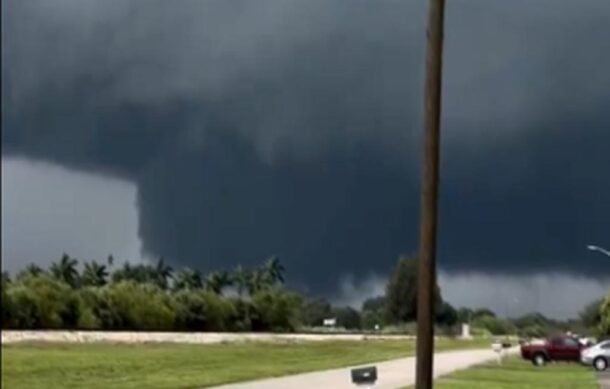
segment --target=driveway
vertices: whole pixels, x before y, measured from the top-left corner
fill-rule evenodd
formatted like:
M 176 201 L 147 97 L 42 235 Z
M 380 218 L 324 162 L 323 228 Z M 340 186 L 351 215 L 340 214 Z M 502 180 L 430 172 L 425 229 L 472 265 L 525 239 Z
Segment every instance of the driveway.
M 215 389 L 322 389 L 326 388 L 333 389 L 352 389 L 356 387 L 351 384 L 350 371 L 352 367 L 342 368 L 301 374 L 289 376 L 220 386 Z M 415 357 L 410 357 L 389 361 L 364 365 L 364 366 L 376 365 L 378 370 L 378 380 L 374 388 L 379 389 L 395 389 L 414 384 L 415 378 Z M 436 353 L 434 363 L 434 373 L 435 377 L 443 375 L 494 359 L 496 355 L 490 348 L 480 350 L 461 350 Z M 516 348 L 510 352 L 516 352 Z
M 604 371 L 606 372 L 601 372 L 597 375 L 600 388 L 601 389 L 610 389 L 610 371 Z

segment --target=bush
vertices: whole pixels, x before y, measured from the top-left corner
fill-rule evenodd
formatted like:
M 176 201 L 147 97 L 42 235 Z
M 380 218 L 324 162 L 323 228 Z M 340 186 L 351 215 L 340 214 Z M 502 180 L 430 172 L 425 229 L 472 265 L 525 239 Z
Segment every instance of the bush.
M 395 325 L 390 325 L 383 328 L 381 332 L 384 334 L 392 334 L 411 335 L 415 336 L 417 332 L 417 326 L 415 322 L 409 322 L 407 323 L 403 323 Z
M 253 329 L 267 331 L 293 331 L 299 326 L 299 313 L 302 301 L 299 295 L 280 289 L 273 288 L 255 293 L 252 299 L 252 306 L 256 313 L 255 320 L 253 320 Z
M 10 281 L 8 277 L 2 277 L 0 286 L 1 290 L 0 292 L 1 294 L 0 306 L 2 310 L 2 328 L 7 328 L 12 317 L 14 313 L 14 304 L 12 300 L 8 295 L 7 290 L 10 284 Z
M 132 281 L 122 281 L 118 283 L 98 288 L 89 289 L 87 298 L 92 305 L 93 312 L 104 329 L 134 330 L 172 330 L 175 318 L 175 308 L 167 294 L 154 284 L 139 284 Z
M 322 298 L 314 298 L 306 301 L 303 305 L 301 312 L 301 321 L 305 326 L 316 327 L 322 326 L 324 319 L 332 318 L 332 307 L 330 303 L 326 300 Z
M 10 328 L 41 329 L 78 328 L 81 316 L 88 310 L 77 292 L 71 289 L 69 285 L 44 275 L 39 276 L 29 276 L 23 277 L 18 281 L 7 286 L 6 296 L 7 304 L 3 309 L 7 309 L 6 315 L 7 319 L 5 326 Z
M 603 299 L 598 299 L 588 304 L 579 314 L 580 320 L 585 327 L 591 328 L 598 327 L 601 322 L 601 312 L 604 301 Z
M 232 313 L 229 319 L 230 326 L 229 331 L 244 332 L 253 331 L 252 320 L 253 315 L 256 318 L 255 310 L 250 300 L 244 300 L 240 298 L 235 297 L 228 300 L 233 308 Z
M 494 316 L 489 316 L 485 315 L 485 316 L 478 317 L 472 322 L 472 326 L 476 328 L 481 328 L 486 330 L 493 335 L 505 335 L 515 333 L 516 329 L 508 320 L 498 318 Z
M 90 310 L 95 321 L 95 328 L 109 330 L 122 328 L 122 321 L 117 310 L 112 305 L 111 295 L 108 291 L 109 286 L 102 287 L 88 287 L 81 289 L 81 295 L 85 304 Z
M 213 293 L 201 290 L 197 290 L 191 291 L 185 290 L 176 293 L 174 296 L 174 302 L 176 310 L 176 328 L 183 330 L 198 331 L 224 331 L 230 328 L 230 319 L 235 313 L 235 308 L 230 302 Z
M 332 314 L 337 320 L 337 325 L 344 328 L 353 330 L 356 329 L 361 329 L 362 325 L 360 313 L 356 310 L 348 306 L 344 307 L 334 308 Z
M 82 329 L 92 330 L 100 328 L 100 323 L 90 307 L 86 306 L 81 312 L 80 316 L 78 321 L 77 328 Z
M 542 338 L 548 335 L 548 332 L 546 328 L 542 326 L 538 325 L 530 325 L 519 330 L 519 335 L 523 337 L 530 338 Z
M 19 285 L 11 285 L 6 292 L 6 298 L 3 303 L 3 316 L 6 318 L 3 322 L 3 328 L 28 329 L 32 329 L 39 326 L 37 297 L 35 292 L 21 284 Z
M 604 300 L 600 307 L 600 316 L 599 321 L 600 319 L 599 327 L 600 335 L 605 336 L 610 335 L 610 293 Z
M 441 302 L 443 303 L 437 305 L 435 315 L 435 322 L 440 325 L 444 327 L 451 327 L 455 326 L 458 322 L 458 313 L 450 304 L 446 302 Z
M 352 333 L 346 329 L 342 327 L 328 327 L 320 326 L 318 327 L 298 327 L 297 330 L 302 333 L 323 334 L 347 334 Z
M 362 312 L 361 322 L 363 329 L 367 330 L 371 330 L 375 329 L 375 326 L 378 325 L 381 327 L 383 326 L 383 313 L 379 311 L 374 311 L 366 310 Z
M 470 332 L 472 336 L 478 337 L 482 337 L 487 338 L 492 336 L 492 334 L 488 329 L 479 327 L 471 327 Z

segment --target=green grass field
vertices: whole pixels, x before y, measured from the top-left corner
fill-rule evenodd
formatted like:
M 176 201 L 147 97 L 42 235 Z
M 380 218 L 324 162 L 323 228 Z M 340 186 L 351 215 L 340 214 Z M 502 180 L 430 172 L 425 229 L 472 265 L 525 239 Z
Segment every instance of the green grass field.
M 446 377 L 440 378 L 435 385 L 435 389 L 546 389 L 598 389 L 593 369 L 574 363 L 552 363 L 542 367 L 534 367 L 531 362 L 522 360 L 516 357 L 506 359 L 500 367 L 495 362 L 460 371 Z
M 414 350 L 414 342 L 403 340 L 383 340 L 385 341 L 274 343 L 247 343 L 204 345 L 153 344 L 137 345 L 115 344 L 30 344 L 6 345 L 2 347 L 2 389 L 50 389 L 54 388 L 121 389 L 197 388 L 225 383 L 345 366 L 412 355 Z M 488 341 L 437 340 L 437 350 L 465 348 L 488 347 Z

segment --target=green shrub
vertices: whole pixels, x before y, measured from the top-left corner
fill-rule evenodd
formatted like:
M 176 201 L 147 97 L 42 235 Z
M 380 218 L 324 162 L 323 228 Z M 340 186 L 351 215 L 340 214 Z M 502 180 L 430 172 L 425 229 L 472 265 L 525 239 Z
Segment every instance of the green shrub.
M 89 307 L 85 307 L 82 311 L 78 319 L 77 326 L 80 329 L 87 329 L 89 330 L 100 329 L 100 322 Z
M 332 310 L 332 317 L 336 318 L 338 326 L 343 327 L 350 330 L 359 329 L 362 327 L 362 319 L 360 313 L 356 310 L 348 306 L 344 307 L 337 307 Z
M 117 283 L 98 288 L 89 288 L 85 293 L 84 299 L 91 304 L 91 308 L 101 327 L 105 329 L 128 330 L 169 330 L 173 329 L 175 314 L 174 306 L 166 293 L 157 286 L 152 284 L 139 284 L 132 281 L 122 281 Z
M 600 335 L 605 336 L 610 335 L 610 294 L 607 295 L 600 307 L 600 318 L 599 327 Z
M 332 307 L 330 303 L 325 299 L 317 297 L 319 298 L 315 298 L 309 299 L 303 303 L 300 313 L 301 318 L 300 319 L 303 325 L 311 327 L 319 327 L 323 325 L 323 320 L 332 317 Z
M 412 335 L 416 335 L 417 331 L 417 327 L 415 322 L 408 322 L 406 323 L 402 323 L 393 325 L 389 325 L 382 328 L 382 334 L 393 334 Z
M 229 319 L 230 326 L 229 330 L 240 332 L 250 331 L 253 329 L 252 322 L 252 316 L 257 321 L 258 316 L 255 311 L 255 309 L 250 301 L 244 300 L 240 298 L 232 298 L 227 299 L 233 308 L 232 313 Z
M 507 320 L 503 319 L 493 316 L 487 315 L 483 315 L 473 320 L 472 325 L 475 328 L 480 328 L 485 329 L 493 335 L 505 335 L 515 333 L 516 329 L 515 329 L 514 325 Z
M 19 285 L 11 285 L 6 292 L 6 302 L 2 307 L 7 320 L 3 322 L 3 328 L 26 329 L 31 329 L 39 327 L 37 294 L 20 283 Z M 59 316 L 55 319 L 59 320 Z
M 486 328 L 484 328 L 473 326 L 470 330 L 471 335 L 477 337 L 485 337 L 485 338 L 493 336 L 492 335 L 492 333 Z
M 361 320 L 362 328 L 366 330 L 371 330 L 375 329 L 375 326 L 378 325 L 381 327 L 383 326 L 383 313 L 379 311 L 363 310 Z
M 549 331 L 544 327 L 540 325 L 535 324 L 533 325 L 527 326 L 519 330 L 519 335 L 523 337 L 532 338 L 541 338 L 547 336 Z
M 253 329 L 267 331 L 267 330 L 276 331 L 293 331 L 299 326 L 299 314 L 302 301 L 300 296 L 282 289 L 272 288 L 271 289 L 260 291 L 254 294 L 252 298 L 252 305 L 256 313 L 256 322 L 253 321 Z
M 7 302 L 9 303 L 7 315 L 9 316 L 7 326 L 12 328 L 39 329 L 77 328 L 80 316 L 86 309 L 78 293 L 65 283 L 51 278 L 45 275 L 38 276 L 25 276 L 18 281 L 9 285 L 7 289 Z
M 175 321 L 177 329 L 195 331 L 226 331 L 230 326 L 230 319 L 234 314 L 234 307 L 231 302 L 213 293 L 201 290 L 184 290 L 176 293 L 173 297 L 173 301 L 176 311 Z
M 12 298 L 9 297 L 7 290 L 9 288 L 10 282 L 8 277 L 2 277 L 0 286 L 1 290 L 1 294 L 0 307 L 2 311 L 2 328 L 8 328 L 14 314 L 14 304 Z

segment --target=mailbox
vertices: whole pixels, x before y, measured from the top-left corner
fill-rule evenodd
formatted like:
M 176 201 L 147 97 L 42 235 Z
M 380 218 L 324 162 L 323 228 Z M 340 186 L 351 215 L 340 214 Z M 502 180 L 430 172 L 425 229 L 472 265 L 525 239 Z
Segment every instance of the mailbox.
M 491 346 L 493 351 L 495 352 L 497 356 L 497 360 L 498 364 L 502 363 L 503 354 L 504 356 L 507 352 L 507 350 L 511 347 L 510 343 L 505 341 L 503 342 L 497 340 L 493 342 Z
M 377 370 L 375 366 L 371 366 L 373 367 L 368 367 L 352 369 L 351 372 L 352 383 L 359 386 L 370 386 L 374 385 L 377 380 Z

